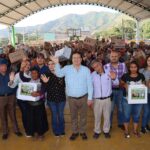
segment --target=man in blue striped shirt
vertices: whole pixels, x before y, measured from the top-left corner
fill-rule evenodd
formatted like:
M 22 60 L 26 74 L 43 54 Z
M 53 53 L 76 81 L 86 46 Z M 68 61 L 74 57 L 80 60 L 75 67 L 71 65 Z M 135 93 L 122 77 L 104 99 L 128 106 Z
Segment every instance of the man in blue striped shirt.
M 87 138 L 86 132 L 87 116 L 87 103 L 89 107 L 90 106 L 91 106 L 93 102 L 92 100 L 93 92 L 93 88 L 90 70 L 86 67 L 81 65 L 82 59 L 82 57 L 80 53 L 78 52 L 74 52 L 72 55 L 72 65 L 68 65 L 61 69 L 58 58 L 54 57 L 51 57 L 52 61 L 56 64 L 55 69 L 56 75 L 59 77 L 65 77 L 66 89 L 66 90 L 68 97 L 70 109 L 72 124 L 72 130 L 73 132 L 70 138 L 70 140 L 75 140 L 78 136 L 80 131 L 80 134 L 83 140 L 86 140 Z M 80 126 L 78 129 L 78 112 L 80 115 L 80 120 L 79 124 Z

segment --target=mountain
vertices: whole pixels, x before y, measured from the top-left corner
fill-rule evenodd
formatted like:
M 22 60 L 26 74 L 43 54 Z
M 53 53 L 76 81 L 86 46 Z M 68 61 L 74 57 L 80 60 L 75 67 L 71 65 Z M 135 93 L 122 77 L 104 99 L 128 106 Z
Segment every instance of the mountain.
M 30 34 L 34 33 L 38 31 L 38 33 L 50 32 L 61 31 L 59 32 L 65 31 L 69 28 L 87 28 L 92 32 L 94 32 L 98 30 L 102 30 L 113 26 L 117 23 L 116 22 L 115 20 L 121 20 L 118 18 L 121 18 L 122 14 L 120 13 L 102 12 L 89 12 L 89 13 L 82 15 L 73 14 L 67 15 L 58 19 L 54 20 L 55 21 L 50 21 L 44 24 L 34 26 L 22 27 L 16 27 L 16 33 L 30 33 Z M 8 30 L 4 29 L 5 30 L 0 30 L 0 37 L 4 37 L 8 36 Z

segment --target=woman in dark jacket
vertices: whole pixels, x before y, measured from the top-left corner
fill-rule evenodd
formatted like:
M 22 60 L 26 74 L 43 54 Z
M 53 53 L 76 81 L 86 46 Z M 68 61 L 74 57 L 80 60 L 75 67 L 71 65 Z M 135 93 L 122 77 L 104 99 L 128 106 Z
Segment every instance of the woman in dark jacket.
M 66 102 L 65 85 L 64 78 L 60 78 L 56 77 L 54 67 L 55 69 L 55 67 L 54 63 L 51 60 L 48 62 L 49 70 L 46 74 L 41 75 L 41 78 L 45 87 L 47 94 L 47 104 L 49 107 L 52 113 L 52 129 L 55 136 L 61 136 L 65 135 L 65 130 L 64 113 L 64 109 Z

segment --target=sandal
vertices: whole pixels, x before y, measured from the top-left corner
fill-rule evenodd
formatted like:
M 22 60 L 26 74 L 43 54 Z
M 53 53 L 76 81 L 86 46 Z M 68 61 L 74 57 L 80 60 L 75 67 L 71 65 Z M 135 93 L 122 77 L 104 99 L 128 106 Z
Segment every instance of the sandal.
M 130 134 L 127 132 L 128 133 L 124 133 L 125 138 L 130 138 Z
M 140 133 L 138 132 L 133 132 L 134 135 L 139 138 L 140 137 L 141 137 Z

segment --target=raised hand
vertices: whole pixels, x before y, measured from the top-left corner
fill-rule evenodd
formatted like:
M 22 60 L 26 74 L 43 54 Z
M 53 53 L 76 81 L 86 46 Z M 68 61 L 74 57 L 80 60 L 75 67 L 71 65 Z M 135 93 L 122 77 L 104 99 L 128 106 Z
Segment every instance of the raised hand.
M 43 75 L 42 73 L 41 78 L 44 83 L 47 83 L 49 81 L 49 77 L 45 77 L 47 76 L 44 74 Z
M 15 72 L 11 72 L 9 75 L 9 78 L 11 82 L 14 81 L 15 77 Z
M 112 80 L 116 79 L 116 73 L 112 71 L 110 71 L 109 75 L 111 79 L 114 79 Z
M 50 58 L 55 64 L 59 63 L 59 58 L 54 56 L 50 56 Z

